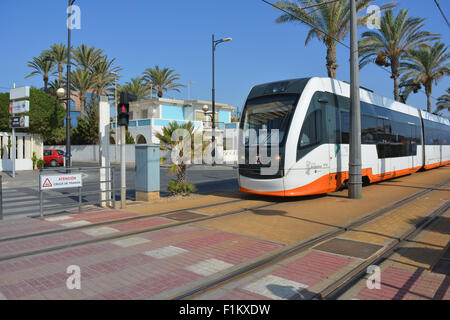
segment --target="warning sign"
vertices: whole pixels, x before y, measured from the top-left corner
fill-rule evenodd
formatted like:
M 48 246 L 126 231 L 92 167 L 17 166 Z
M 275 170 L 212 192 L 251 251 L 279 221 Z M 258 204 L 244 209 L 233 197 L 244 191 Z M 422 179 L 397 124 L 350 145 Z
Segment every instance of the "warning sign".
M 64 175 L 58 175 L 40 176 L 40 189 L 43 190 L 50 189 L 67 188 L 82 187 L 82 174 L 66 174 Z

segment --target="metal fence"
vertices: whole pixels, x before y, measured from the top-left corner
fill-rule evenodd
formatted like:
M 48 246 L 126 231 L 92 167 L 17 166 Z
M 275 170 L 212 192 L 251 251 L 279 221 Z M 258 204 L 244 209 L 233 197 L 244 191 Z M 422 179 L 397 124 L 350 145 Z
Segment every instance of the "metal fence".
M 43 217 L 45 210 L 65 209 L 78 207 L 78 212 L 81 213 L 83 206 L 92 205 L 103 205 L 105 202 L 108 207 L 116 208 L 116 202 L 115 197 L 116 193 L 114 177 L 114 167 L 71 167 L 70 169 L 52 168 L 41 169 L 39 175 L 39 192 L 40 216 Z M 62 189 L 54 189 L 57 190 L 68 190 L 73 192 L 65 192 L 61 195 L 49 195 L 49 192 L 55 190 L 51 189 L 47 190 L 42 188 L 41 181 L 42 181 L 41 177 L 50 175 L 48 174 L 54 172 L 62 176 L 69 174 L 78 173 L 82 174 L 94 170 L 99 170 L 99 181 L 84 183 L 79 187 L 69 187 Z M 71 197 L 77 197 L 79 201 L 75 202 L 73 201 L 62 204 L 46 206 L 44 202 L 46 200 L 66 199 Z M 98 200 L 92 201 L 83 201 L 83 197 L 97 194 L 100 196 Z M 98 189 L 94 187 L 94 190 L 90 190 L 86 191 L 90 186 L 94 186 L 99 185 Z M 101 173 L 104 169 L 105 180 L 101 179 Z

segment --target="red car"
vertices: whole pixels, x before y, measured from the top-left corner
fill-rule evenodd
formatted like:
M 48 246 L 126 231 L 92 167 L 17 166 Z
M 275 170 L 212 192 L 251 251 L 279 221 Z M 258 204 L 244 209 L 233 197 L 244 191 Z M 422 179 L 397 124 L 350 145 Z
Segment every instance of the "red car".
M 65 152 L 61 150 L 55 150 L 45 149 L 44 152 L 44 163 L 45 165 L 49 165 L 53 167 L 60 165 L 60 166 L 64 165 L 64 156 Z

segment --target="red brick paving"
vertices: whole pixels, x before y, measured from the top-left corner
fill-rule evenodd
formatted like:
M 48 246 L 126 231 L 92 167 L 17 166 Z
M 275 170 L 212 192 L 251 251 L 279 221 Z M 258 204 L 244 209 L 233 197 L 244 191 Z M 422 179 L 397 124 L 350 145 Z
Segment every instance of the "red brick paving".
M 424 299 L 428 300 L 433 299 L 445 300 L 450 299 L 450 277 L 438 274 L 432 274 L 419 269 L 415 271 L 403 269 L 395 267 L 389 267 L 381 273 L 381 289 L 373 289 L 363 288 L 355 297 L 362 300 L 377 300 L 382 299 L 397 300 Z
M 140 234 L 138 236 L 152 241 L 125 248 L 120 248 L 109 241 L 101 243 L 72 248 L 35 256 L 26 257 L 0 263 L 0 292 L 8 299 L 48 298 L 52 299 L 65 298 L 100 299 L 136 299 L 149 298 L 202 278 L 202 277 L 183 268 L 210 258 L 222 259 L 222 256 L 231 253 L 238 259 L 234 262 L 244 262 L 256 255 L 261 255 L 280 247 L 280 245 L 247 237 L 194 226 L 181 226 L 179 227 Z M 81 269 L 82 289 L 70 291 L 65 288 L 66 279 L 69 275 L 65 273 L 67 266 L 72 264 L 79 265 Z M 188 252 L 163 259 L 158 259 L 142 254 L 146 251 L 164 247 L 168 245 L 187 248 Z M 65 235 L 72 233 L 66 231 Z M 241 253 L 236 249 L 241 248 Z
M 239 285 L 239 287 L 232 289 L 218 299 L 241 300 L 253 300 L 262 299 L 263 296 L 261 296 L 243 289 L 245 286 L 269 275 L 275 276 L 307 285 L 311 287 L 326 279 L 350 263 L 353 259 L 335 255 L 312 251 L 304 256 L 260 276 L 256 279 L 253 279 L 246 283 Z M 268 299 L 266 296 L 264 299 Z

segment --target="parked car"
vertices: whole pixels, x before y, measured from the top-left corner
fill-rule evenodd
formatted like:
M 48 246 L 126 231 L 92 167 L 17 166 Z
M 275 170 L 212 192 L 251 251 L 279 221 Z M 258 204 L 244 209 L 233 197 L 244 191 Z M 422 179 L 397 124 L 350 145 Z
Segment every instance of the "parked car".
M 65 152 L 61 150 L 55 150 L 45 149 L 44 152 L 44 163 L 45 165 L 49 165 L 53 167 L 60 166 L 64 165 L 64 158 Z

